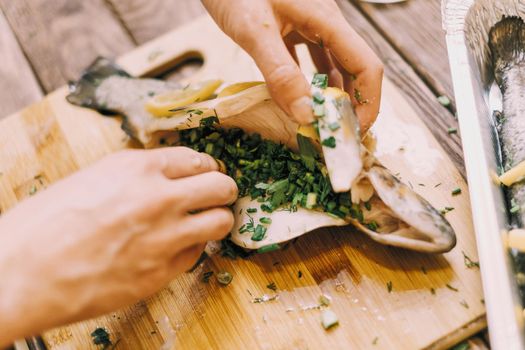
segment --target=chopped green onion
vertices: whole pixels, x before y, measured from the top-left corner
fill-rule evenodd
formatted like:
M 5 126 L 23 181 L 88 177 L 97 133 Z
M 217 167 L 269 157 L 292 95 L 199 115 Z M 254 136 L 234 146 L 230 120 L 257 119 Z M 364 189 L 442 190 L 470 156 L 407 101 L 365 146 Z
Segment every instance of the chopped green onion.
M 264 224 L 271 224 L 272 222 L 271 218 L 265 217 L 263 217 L 259 219 L 260 222 Z
M 443 95 L 442 95 L 437 98 L 437 99 L 439 103 L 445 107 L 446 107 L 450 106 L 451 102 L 449 98 L 447 96 Z
M 281 249 L 280 248 L 279 244 L 275 243 L 273 244 L 267 245 L 259 248 L 257 249 L 257 253 L 265 253 L 277 250 Z
M 275 282 L 270 282 L 266 287 L 271 290 L 275 291 L 277 290 L 277 286 L 276 286 Z
M 324 89 L 328 86 L 328 77 L 326 74 L 322 74 L 316 73 L 318 74 L 314 74 L 312 81 L 312 86 Z
M 387 287 L 388 293 L 391 293 L 393 288 L 393 286 L 392 281 L 388 281 L 386 285 Z
M 305 207 L 308 209 L 312 209 L 317 203 L 317 194 L 312 192 L 310 192 L 309 194 L 308 192 L 306 199 L 306 203 Z
M 323 104 L 325 102 L 325 98 L 320 92 L 316 91 L 313 95 L 313 102 L 317 104 Z
M 331 301 L 326 295 L 322 294 L 319 298 L 319 302 L 320 306 L 324 306 L 326 307 L 330 305 Z
M 253 235 L 252 234 L 251 240 L 256 241 L 260 241 L 264 239 L 267 230 L 266 227 L 262 226 L 263 225 L 258 224 L 255 228 Z
M 325 113 L 325 107 L 324 105 L 316 104 L 313 107 L 313 112 L 314 116 L 319 117 L 324 117 Z
M 457 134 L 457 128 L 451 127 L 450 128 L 449 127 L 447 131 L 448 133 L 449 134 Z
M 446 287 L 451 290 L 455 292 L 457 292 L 460 290 L 454 287 L 449 284 L 446 284 Z
M 452 193 L 453 196 L 460 194 L 462 192 L 461 188 L 458 187 L 458 188 L 453 189 L 451 193 Z
M 257 212 L 257 208 L 249 208 L 245 211 L 248 213 L 255 213 Z

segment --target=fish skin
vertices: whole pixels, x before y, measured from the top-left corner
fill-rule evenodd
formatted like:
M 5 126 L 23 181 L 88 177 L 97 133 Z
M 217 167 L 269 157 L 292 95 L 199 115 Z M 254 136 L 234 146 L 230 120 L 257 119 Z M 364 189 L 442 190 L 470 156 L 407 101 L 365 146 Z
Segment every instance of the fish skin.
M 502 116 L 497 121 L 498 131 L 501 147 L 503 166 L 505 171 L 525 160 L 525 24 L 522 18 L 516 17 L 505 17 L 492 28 L 489 34 L 489 46 L 491 50 L 495 79 L 502 93 L 503 99 L 503 109 Z M 507 192 L 508 201 L 520 206 L 525 205 L 525 182 L 518 182 L 510 187 Z M 525 221 L 525 211 L 521 210 L 512 217 L 513 224 L 523 228 Z

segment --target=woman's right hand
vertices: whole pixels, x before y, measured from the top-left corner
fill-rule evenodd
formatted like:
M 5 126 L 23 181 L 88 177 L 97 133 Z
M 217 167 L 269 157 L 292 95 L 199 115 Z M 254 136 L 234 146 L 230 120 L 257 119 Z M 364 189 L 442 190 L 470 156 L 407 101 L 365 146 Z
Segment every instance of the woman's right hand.
M 55 326 L 98 315 L 124 306 L 153 293 L 165 285 L 176 275 L 189 269 L 200 255 L 207 241 L 221 239 L 231 230 L 233 223 L 232 211 L 224 207 L 237 199 L 237 187 L 232 179 L 218 172 L 216 162 L 210 156 L 182 147 L 173 147 L 146 151 L 123 151 L 109 156 L 94 165 L 59 182 L 8 211 L 0 221 L 0 274 L 2 281 L 0 293 L 0 347 L 13 339 L 36 333 Z

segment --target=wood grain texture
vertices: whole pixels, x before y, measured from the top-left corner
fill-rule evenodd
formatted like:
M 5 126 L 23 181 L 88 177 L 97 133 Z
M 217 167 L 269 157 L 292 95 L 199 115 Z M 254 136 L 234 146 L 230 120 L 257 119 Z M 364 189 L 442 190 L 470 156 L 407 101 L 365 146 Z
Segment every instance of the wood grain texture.
M 121 19 L 137 43 L 141 44 L 184 24 L 204 14 L 205 10 L 200 1 L 192 0 L 106 0 L 114 6 L 115 11 Z
M 408 102 L 396 84 L 385 79 L 383 105 L 374 132 L 377 137 L 378 157 L 407 183 L 418 184 L 415 189 L 439 208 L 450 206 L 457 208 L 447 215 L 458 235 L 458 246 L 451 252 L 440 256 L 425 255 L 378 245 L 350 227 L 317 230 L 303 237 L 287 249 L 242 259 L 232 260 L 216 256 L 208 260 L 194 272 L 181 275 L 156 295 L 133 306 L 99 318 L 55 329 L 43 336 L 50 349 L 96 349 L 89 335 L 97 326 L 107 327 L 118 349 L 157 349 L 163 345 L 192 349 L 273 348 L 393 349 L 445 348 L 485 327 L 479 271 L 465 267 L 462 251 L 477 260 L 466 185 L 446 153 L 423 124 L 416 109 Z M 127 145 L 117 119 L 105 118 L 92 111 L 70 105 L 65 101 L 66 89 L 61 88 L 39 103 L 0 122 L 0 199 L 0 207 L 5 210 L 27 196 L 32 185 L 43 177 L 42 187 Z M 192 49 L 201 53 L 207 62 L 194 80 L 220 76 L 227 81 L 252 80 L 261 77 L 251 59 L 234 45 L 206 17 L 176 32 L 170 33 L 120 58 L 118 62 L 134 74 L 141 75 L 154 71 Z M 322 292 L 332 296 L 332 308 L 340 317 L 340 326 L 327 333 L 320 325 L 320 310 L 307 308 L 316 305 Z M 202 272 L 227 270 L 235 276 L 227 288 L 220 285 L 212 278 L 208 284 L 201 282 Z M 279 300 L 253 304 L 253 297 L 279 294 Z M 435 157 L 425 168 L 412 166 L 422 155 Z M 463 195 L 452 197 L 449 190 L 458 186 L 463 189 Z M 224 57 L 235 57 L 235 69 L 225 63 Z M 151 51 L 160 48 L 165 50 L 151 61 Z M 275 293 L 265 286 L 274 281 L 278 289 Z M 387 282 L 392 282 L 392 292 L 388 291 Z M 44 136 L 34 130 L 45 129 Z M 60 154 L 51 161 L 50 154 Z
M 31 103 L 33 103 L 41 99 L 43 95 L 38 83 L 34 76 L 30 66 L 23 53 L 18 43 L 1 10 L 0 11 L 0 113 L 0 119 L 14 112 Z
M 458 128 L 457 121 L 449 111 L 438 102 L 435 95 L 429 87 L 418 77 L 417 66 L 411 67 L 377 30 L 362 16 L 357 8 L 347 0 L 336 0 L 347 20 L 375 51 L 385 64 L 385 75 L 402 91 L 404 96 L 425 123 L 435 137 L 445 150 L 465 178 L 465 172 L 461 142 L 459 135 L 450 135 L 447 130 L 451 127 Z M 384 27 L 390 28 L 390 32 L 395 33 L 398 27 Z M 406 3 L 423 3 L 427 1 L 410 1 Z M 446 60 L 447 55 L 444 51 L 441 60 Z M 450 74 L 447 69 L 443 74 Z
M 52 1 L 40 0 L 0 0 L 0 5 L 8 20 L 45 91 L 49 92 L 63 85 L 67 81 L 78 77 L 79 73 L 99 55 L 113 57 L 127 51 L 135 46 L 131 39 L 103 0 L 56 0 Z
M 393 45 L 402 56 L 416 71 L 421 78 L 439 95 L 447 95 L 452 101 L 454 97 L 444 33 L 441 22 L 441 0 L 414 0 L 392 4 L 374 4 L 353 0 L 353 3 L 361 9 L 385 38 Z

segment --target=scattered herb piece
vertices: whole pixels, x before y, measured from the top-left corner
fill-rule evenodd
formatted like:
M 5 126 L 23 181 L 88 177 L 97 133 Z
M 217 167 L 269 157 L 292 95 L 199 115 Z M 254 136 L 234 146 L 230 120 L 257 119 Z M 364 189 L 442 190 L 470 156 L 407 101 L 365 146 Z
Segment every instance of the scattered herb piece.
M 318 44 L 320 48 L 324 48 L 324 43 L 322 38 L 319 38 L 318 43 Z
M 510 212 L 510 213 L 514 214 L 519 212 L 521 208 L 520 207 L 519 205 L 515 205 L 511 207 Z
M 37 188 L 36 185 L 34 185 L 30 188 L 29 193 L 30 197 L 31 196 L 35 194 L 37 192 Z
M 447 96 L 443 95 L 442 95 L 437 98 L 437 99 L 440 104 L 445 107 L 446 107 L 450 106 L 451 102 L 449 98 Z
M 480 302 L 483 304 L 485 304 L 485 300 L 484 299 L 480 299 Z
M 314 104 L 313 108 L 313 112 L 314 116 L 319 117 L 319 118 L 324 117 L 325 113 L 325 106 L 321 104 Z
M 459 289 L 458 289 L 454 287 L 449 284 L 446 284 L 446 287 L 451 290 L 455 292 L 459 292 Z
M 300 269 L 297 274 L 298 278 L 301 279 L 303 275 L 302 271 Z
M 425 187 L 425 184 L 421 183 L 418 183 L 418 186 L 423 187 Z
M 252 234 L 251 240 L 256 241 L 260 241 L 264 239 L 266 234 L 267 228 L 259 224 L 255 227 L 255 229 L 253 235 Z
M 201 277 L 202 282 L 207 283 L 209 282 L 209 280 L 214 273 L 213 271 L 207 271 L 202 274 L 202 279 Z
M 451 193 L 454 196 L 461 194 L 462 191 L 461 188 L 458 187 L 458 188 L 453 189 Z
M 431 290 L 430 291 L 432 295 L 435 295 L 436 293 L 435 289 L 433 287 L 429 289 Z
M 148 91 L 147 95 L 150 97 L 151 97 L 155 96 L 155 92 L 153 91 Z
M 275 283 L 276 282 L 273 282 L 269 283 L 266 287 L 271 290 L 274 291 L 278 290 L 277 289 L 277 287 Z
M 104 328 L 98 327 L 91 333 L 92 341 L 95 345 L 101 345 L 103 349 L 107 349 L 108 347 L 112 345 L 108 331 Z
M 257 208 L 249 208 L 245 211 L 248 213 L 255 213 L 257 212 Z
M 440 210 L 440 212 L 443 216 L 444 215 L 449 212 L 455 209 L 452 207 L 445 207 L 444 209 Z
M 322 141 L 322 145 L 331 148 L 335 148 L 336 146 L 336 141 L 334 137 L 332 136 L 330 136 Z
M 325 74 L 315 74 L 313 77 L 311 85 L 319 88 L 324 89 L 327 87 L 328 83 L 328 76 Z
M 376 336 L 373 340 L 372 343 L 372 345 L 377 345 L 379 340 L 379 337 Z
M 325 101 L 325 97 L 318 91 L 316 91 L 313 95 L 313 102 L 317 104 L 323 104 Z
M 265 294 L 261 297 L 256 297 L 252 299 L 252 303 L 262 303 L 270 301 L 277 300 L 279 296 L 278 294 L 277 294 L 270 296 L 266 294 Z
M 439 183 L 435 185 L 434 188 L 436 188 L 442 185 L 442 183 Z
M 421 266 L 421 269 L 422 273 L 426 275 L 427 273 L 427 271 L 425 267 L 423 266 Z
M 271 224 L 272 222 L 271 218 L 267 217 L 263 217 L 259 219 L 260 222 L 264 224 Z
M 369 100 L 367 99 L 363 99 L 362 94 L 361 96 L 361 91 L 359 89 L 355 88 L 354 91 L 354 96 L 356 100 L 359 104 L 365 104 L 369 103 Z
M 479 268 L 480 266 L 478 261 L 473 261 L 463 250 L 462 252 L 464 259 L 464 263 L 467 268 Z
M 320 306 L 322 306 L 326 307 L 330 305 L 331 301 L 326 295 L 322 294 L 319 298 L 319 302 Z
M 269 245 L 263 246 L 257 249 L 257 253 L 265 253 L 277 250 L 281 249 L 280 248 L 279 244 L 275 243 Z M 274 262 L 274 266 L 279 263 L 280 262 L 276 262 L 275 264 Z
M 469 305 L 468 304 L 465 300 L 461 300 L 460 303 L 460 305 L 467 309 L 469 309 Z
M 451 348 L 450 350 L 469 350 L 470 348 L 470 347 L 469 343 L 465 341 L 465 342 L 460 343 Z
M 225 286 L 230 284 L 233 278 L 233 277 L 230 272 L 224 271 L 220 271 L 222 272 L 217 273 L 216 277 L 218 282 L 223 285 L 225 285 Z
M 392 281 L 388 281 L 386 285 L 387 287 L 388 293 L 391 293 L 393 288 L 393 286 Z
M 327 330 L 339 324 L 338 316 L 333 311 L 329 309 L 326 309 L 322 312 L 321 317 L 321 322 L 324 329 Z
M 449 127 L 447 131 L 448 133 L 449 134 L 457 134 L 457 128 L 451 127 L 450 128 Z

